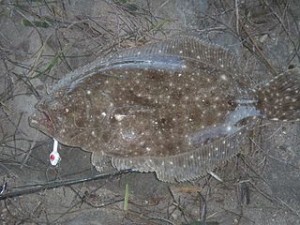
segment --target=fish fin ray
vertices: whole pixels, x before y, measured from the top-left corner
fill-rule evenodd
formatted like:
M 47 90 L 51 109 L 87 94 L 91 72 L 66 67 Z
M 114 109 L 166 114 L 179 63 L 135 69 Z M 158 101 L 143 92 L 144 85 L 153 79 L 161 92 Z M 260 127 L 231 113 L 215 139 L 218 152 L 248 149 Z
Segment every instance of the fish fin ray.
M 272 120 L 295 121 L 300 121 L 300 67 L 295 67 L 277 76 L 267 84 L 262 86 L 257 89 L 258 101 L 258 108 L 266 118 Z

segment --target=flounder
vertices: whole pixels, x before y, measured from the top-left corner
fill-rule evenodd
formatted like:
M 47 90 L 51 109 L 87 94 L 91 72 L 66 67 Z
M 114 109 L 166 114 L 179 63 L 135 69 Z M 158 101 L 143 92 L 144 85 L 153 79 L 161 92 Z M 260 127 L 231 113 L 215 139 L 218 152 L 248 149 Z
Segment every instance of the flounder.
M 158 179 L 169 182 L 190 180 L 201 176 L 238 153 L 241 146 L 248 144 L 249 132 L 257 121 L 262 118 L 273 120 L 294 121 L 300 119 L 300 68 L 294 68 L 276 77 L 268 83 L 255 89 L 252 88 L 246 75 L 240 72 L 240 64 L 233 55 L 221 47 L 205 43 L 195 37 L 185 36 L 136 48 L 126 49 L 104 58 L 99 58 L 93 62 L 68 74 L 55 85 L 52 91 L 37 104 L 36 110 L 30 119 L 30 124 L 65 145 L 75 146 L 92 153 L 92 164 L 101 172 L 106 161 L 110 160 L 113 166 L 119 170 L 128 169 L 143 172 L 155 172 Z

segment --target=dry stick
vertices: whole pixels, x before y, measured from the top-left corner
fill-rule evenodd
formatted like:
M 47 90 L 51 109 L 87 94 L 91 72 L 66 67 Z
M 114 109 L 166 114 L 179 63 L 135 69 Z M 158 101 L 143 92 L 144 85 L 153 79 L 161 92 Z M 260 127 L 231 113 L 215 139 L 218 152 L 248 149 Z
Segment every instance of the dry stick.
M 244 45 L 249 51 L 253 53 L 260 58 L 265 66 L 266 66 L 273 75 L 273 76 L 277 76 L 278 74 L 277 72 L 267 59 L 263 52 L 260 49 L 257 45 L 255 41 L 253 39 L 249 34 L 249 33 L 246 28 L 242 23 L 241 25 L 241 30 L 243 30 L 249 39 L 252 46 L 246 45 L 248 44 Z M 251 47 L 253 46 L 254 47 L 256 51 L 253 51 Z M 245 40 L 246 42 L 242 42 L 244 43 L 246 43 L 248 42 Z
M 257 45 L 255 41 L 253 39 L 249 34 L 249 33 L 239 17 L 238 4 L 238 0 L 235 0 L 236 18 L 236 28 L 241 28 L 241 31 L 244 31 L 247 37 L 249 38 L 250 42 L 251 43 L 247 43 L 247 41 L 245 40 L 241 43 L 245 43 L 253 45 L 251 46 L 243 44 L 251 53 L 253 53 L 260 58 L 265 66 L 268 68 L 273 75 L 273 76 L 277 76 L 278 74 L 277 72 L 267 59 L 264 54 Z M 237 32 L 238 37 L 241 38 L 240 32 Z M 256 51 L 254 51 L 253 52 L 252 47 L 254 47 Z
M 124 198 L 123 197 L 119 197 L 111 198 L 111 201 L 107 202 L 106 201 L 103 203 L 99 203 L 99 205 L 96 205 L 88 201 L 86 195 L 84 194 L 83 196 L 71 186 L 69 187 L 76 195 L 77 196 L 78 196 L 81 201 L 80 204 L 82 205 L 84 203 L 91 207 L 96 208 L 101 208 L 109 206 L 116 203 L 123 202 L 124 200 Z M 96 190 L 102 188 L 101 186 L 96 189 Z
M 18 156 L 17 155 L 17 145 L 16 140 L 17 140 L 16 136 L 17 138 L 17 133 L 19 129 L 19 126 L 21 122 L 23 116 L 23 112 L 21 112 L 20 117 L 16 126 L 15 129 L 13 136 L 14 146 L 14 157 Z
M 238 7 L 239 3 L 239 0 L 235 0 L 235 5 L 236 19 L 236 31 L 239 36 L 239 7 L 238 9 L 239 5 Z
M 278 197 L 274 198 L 282 205 L 289 209 L 289 210 L 295 214 L 299 217 L 300 217 L 300 213 L 295 209 L 293 208 L 287 203 L 280 198 Z
M 252 180 L 249 180 L 249 182 L 256 191 L 257 191 L 263 196 L 271 202 L 276 202 L 281 205 L 285 207 L 300 218 L 300 213 L 298 212 L 287 203 L 280 198 L 275 196 L 276 197 L 274 197 L 260 189 L 256 186 Z M 248 168 L 253 172 L 269 187 L 270 187 L 269 183 L 261 176 L 249 165 L 243 159 L 243 161 Z M 270 157 L 269 155 L 268 157 Z
M 300 56 L 297 50 L 296 49 L 300 50 L 299 49 L 300 45 L 299 46 L 299 42 L 297 47 L 296 44 L 293 40 L 289 32 L 288 31 L 288 30 L 284 24 L 284 23 L 281 17 L 279 17 L 279 15 L 275 12 L 271 6 L 266 3 L 264 4 L 267 6 L 268 6 L 268 7 L 278 21 L 281 25 L 284 31 L 287 35 L 288 38 L 292 44 L 295 50 L 295 56 L 296 54 L 299 59 L 300 57 Z
M 27 152 L 23 160 L 22 161 L 20 168 L 22 169 L 27 162 L 29 158 L 30 157 L 34 146 L 35 146 L 36 142 L 37 141 L 33 141 L 33 143 L 30 143 L 29 151 Z
M 29 89 L 34 95 L 36 97 L 39 99 L 41 98 L 40 94 L 39 93 L 35 88 L 33 84 L 32 84 L 30 80 L 27 76 L 23 76 L 18 74 L 14 72 L 11 73 L 15 76 L 26 85 Z
M 72 185 L 85 182 L 92 181 L 92 180 L 105 179 L 110 177 L 119 176 L 119 175 L 128 173 L 131 170 L 127 170 L 123 171 L 113 171 L 96 175 L 96 176 L 84 178 L 76 179 L 70 179 L 62 181 L 57 181 L 45 183 L 37 184 L 29 188 L 24 187 L 24 188 L 18 191 L 14 191 L 6 193 L 7 194 L 0 195 L 0 200 L 4 200 L 4 199 L 16 197 L 20 196 L 34 193 L 46 190 L 57 188 L 59 187 Z
M 239 24 L 239 28 L 241 28 L 241 30 L 245 32 L 250 41 L 250 43 L 244 44 L 246 41 L 247 40 L 242 40 L 243 45 L 252 53 L 254 54 L 261 59 L 263 64 L 268 68 L 273 75 L 273 76 L 277 76 L 278 74 L 277 72 L 267 59 L 263 53 L 259 48 L 255 42 L 251 37 L 245 26 L 244 27 L 240 18 L 238 24 Z M 209 18 L 225 26 L 228 30 L 234 34 L 236 34 L 233 29 L 232 29 L 225 24 L 221 21 L 217 20 L 213 17 L 209 15 L 207 15 Z M 240 38 L 241 38 L 240 32 L 239 34 L 236 35 Z M 256 51 L 254 51 L 253 52 L 252 47 L 254 47 Z M 252 46 L 251 46 L 248 44 L 252 44 Z
M 281 205 L 284 206 L 300 218 L 300 213 L 298 212 L 287 203 L 280 198 L 275 196 L 276 197 L 271 196 L 270 194 L 266 193 L 262 190 L 261 190 L 251 181 L 250 180 L 250 184 L 263 196 L 271 202 L 276 202 Z M 269 186 L 269 185 L 267 182 L 266 184 Z

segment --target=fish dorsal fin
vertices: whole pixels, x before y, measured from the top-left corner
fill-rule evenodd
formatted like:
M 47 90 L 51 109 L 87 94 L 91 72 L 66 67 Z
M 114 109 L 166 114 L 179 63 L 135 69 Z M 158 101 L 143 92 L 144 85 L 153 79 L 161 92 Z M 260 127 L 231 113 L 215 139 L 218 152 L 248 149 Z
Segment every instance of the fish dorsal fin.
M 196 37 L 192 36 L 184 36 L 186 35 L 178 37 L 163 41 L 146 45 L 142 47 L 121 50 L 120 52 L 109 55 L 107 61 L 112 63 L 120 62 L 132 59 L 139 60 L 152 60 L 156 57 L 170 58 L 175 57 L 185 60 L 190 61 L 199 62 L 217 69 L 224 70 L 236 73 L 238 70 L 238 62 L 236 57 L 232 53 L 220 46 L 214 44 L 210 44 Z
M 75 81 L 74 85 L 80 82 L 87 77 L 92 76 L 100 72 L 104 72 L 118 66 L 127 66 L 130 64 L 135 68 L 139 62 L 143 67 L 143 63 L 152 63 L 156 69 L 159 63 L 161 67 L 175 68 L 176 69 L 181 68 L 183 61 L 192 62 L 197 65 L 199 64 L 207 66 L 211 68 L 223 71 L 234 76 L 240 72 L 239 64 L 236 57 L 232 53 L 220 46 L 214 44 L 210 44 L 196 37 L 183 35 L 163 41 L 146 45 L 141 47 L 126 49 L 121 49 L 119 52 L 110 54 L 105 57 L 100 57 L 88 64 L 66 75 L 58 84 L 55 89 L 58 89 L 62 87 L 67 83 L 71 83 Z

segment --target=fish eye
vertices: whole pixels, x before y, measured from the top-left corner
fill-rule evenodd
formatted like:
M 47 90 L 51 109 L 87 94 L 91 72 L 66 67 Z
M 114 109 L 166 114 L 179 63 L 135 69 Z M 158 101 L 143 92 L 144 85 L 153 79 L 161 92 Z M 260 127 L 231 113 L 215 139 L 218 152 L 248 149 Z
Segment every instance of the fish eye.
M 295 65 L 294 64 L 290 64 L 288 67 L 289 71 L 290 69 L 294 69 L 295 67 Z

